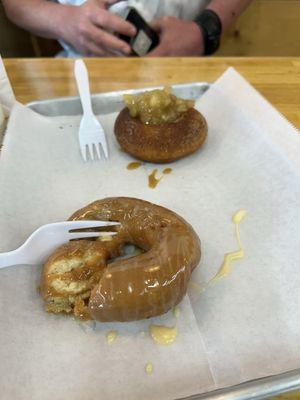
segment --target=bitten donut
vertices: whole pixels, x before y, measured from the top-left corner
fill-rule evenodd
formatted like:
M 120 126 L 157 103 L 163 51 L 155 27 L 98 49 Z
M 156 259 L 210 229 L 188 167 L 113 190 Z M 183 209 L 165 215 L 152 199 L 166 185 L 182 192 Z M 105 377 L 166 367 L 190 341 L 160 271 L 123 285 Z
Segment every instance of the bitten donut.
M 207 124 L 205 119 L 202 114 L 193 107 L 193 102 L 176 98 L 174 95 L 158 90 L 135 96 L 125 97 L 127 107 L 120 112 L 116 120 L 114 130 L 117 141 L 122 149 L 134 157 L 141 160 L 157 163 L 168 163 L 184 157 L 194 152 L 200 148 L 204 142 L 207 136 Z
M 57 313 L 62 312 L 74 314 L 76 317 L 101 321 L 129 321 L 147 318 L 163 314 L 180 302 L 187 290 L 187 285 L 192 271 L 199 263 L 201 254 L 199 238 L 191 226 L 182 218 L 170 210 L 139 199 L 123 197 L 116 197 L 97 201 L 76 212 L 71 216 L 70 220 L 97 220 L 118 221 L 121 225 L 116 227 L 118 234 L 111 237 L 111 241 L 89 240 L 74 241 L 60 247 L 49 259 L 44 267 L 41 280 L 41 291 L 47 311 Z M 131 258 L 112 260 L 122 255 L 124 244 L 133 244 L 142 249 L 143 253 Z

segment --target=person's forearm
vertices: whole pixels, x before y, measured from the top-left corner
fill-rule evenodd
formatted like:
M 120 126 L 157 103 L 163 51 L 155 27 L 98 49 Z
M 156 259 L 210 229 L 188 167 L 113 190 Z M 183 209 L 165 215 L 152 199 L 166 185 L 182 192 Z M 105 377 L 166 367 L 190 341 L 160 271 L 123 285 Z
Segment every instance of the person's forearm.
M 47 0 L 2 0 L 7 15 L 15 24 L 40 36 L 55 39 L 61 39 L 63 36 L 63 31 L 65 16 L 70 10 L 70 6 L 61 5 Z
M 222 26 L 222 30 L 224 31 L 231 25 L 247 7 L 251 2 L 253 0 L 212 0 L 206 8 L 213 11 L 218 15 L 221 20 Z

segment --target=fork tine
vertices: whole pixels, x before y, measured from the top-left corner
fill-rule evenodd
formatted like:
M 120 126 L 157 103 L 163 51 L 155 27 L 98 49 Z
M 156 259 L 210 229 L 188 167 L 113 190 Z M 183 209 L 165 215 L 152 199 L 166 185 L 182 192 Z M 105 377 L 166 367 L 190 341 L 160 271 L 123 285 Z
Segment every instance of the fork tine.
M 104 138 L 101 142 L 101 146 L 104 153 L 106 159 L 108 159 L 108 151 L 107 144 L 105 138 L 104 136 Z
M 101 159 L 100 146 L 102 146 L 98 143 L 95 143 L 94 146 L 95 146 L 95 150 L 99 160 Z
M 76 239 L 80 239 L 98 237 L 102 237 L 113 236 L 117 234 L 117 232 L 70 232 L 68 235 L 69 239 L 71 240 Z
M 82 157 L 84 160 L 85 163 L 87 160 L 86 149 L 86 145 L 84 144 L 83 146 L 81 143 L 80 148 L 80 150 Z
M 87 144 L 90 160 L 93 161 L 94 161 L 94 154 L 93 147 L 93 143 L 89 143 Z
M 97 228 L 106 227 L 117 226 L 122 225 L 118 222 L 112 221 L 107 221 L 87 220 L 81 220 L 75 221 L 77 220 L 73 221 L 69 221 L 63 222 L 63 225 L 66 230 L 75 230 L 82 229 Z

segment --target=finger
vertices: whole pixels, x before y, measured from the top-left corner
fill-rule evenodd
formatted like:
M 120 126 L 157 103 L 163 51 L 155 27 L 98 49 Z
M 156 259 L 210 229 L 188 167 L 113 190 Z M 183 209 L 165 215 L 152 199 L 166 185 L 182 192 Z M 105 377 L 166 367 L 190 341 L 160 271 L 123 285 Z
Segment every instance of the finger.
M 108 33 L 109 32 L 102 31 L 102 39 L 103 45 L 107 48 L 127 55 L 131 53 L 131 48 L 129 44 L 113 35 Z
M 136 34 L 136 28 L 130 23 L 122 19 L 121 17 L 117 16 L 106 10 L 101 10 L 101 12 L 93 14 L 92 17 L 92 22 L 96 25 L 113 31 L 117 33 L 132 37 Z
M 93 42 L 94 41 L 89 41 L 86 45 L 86 55 L 90 57 L 92 56 L 107 57 L 115 57 L 115 54 L 102 46 Z
M 100 47 L 113 50 L 125 54 L 129 54 L 131 51 L 131 47 L 124 41 L 109 33 L 102 30 L 95 26 L 92 26 L 89 31 L 88 38 L 89 36 L 90 40 Z
M 153 50 L 146 55 L 149 57 L 160 57 L 167 56 L 167 50 L 165 46 L 163 45 L 159 45 L 153 49 Z

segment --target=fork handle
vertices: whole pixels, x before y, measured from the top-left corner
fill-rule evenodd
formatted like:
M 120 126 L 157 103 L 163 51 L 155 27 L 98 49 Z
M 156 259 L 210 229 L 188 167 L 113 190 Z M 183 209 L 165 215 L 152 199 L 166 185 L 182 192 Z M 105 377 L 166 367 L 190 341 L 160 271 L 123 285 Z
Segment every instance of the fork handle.
M 21 247 L 13 251 L 2 253 L 0 253 L 0 268 L 3 268 L 15 265 L 26 264 L 31 264 L 33 263 L 29 261 L 31 260 L 26 260 L 26 258 L 22 250 L 22 245 Z
M 83 60 L 79 59 L 75 61 L 75 67 L 74 69 L 77 86 L 79 93 L 82 106 L 84 115 L 93 115 L 92 107 L 91 102 L 91 98 L 89 85 L 88 72 L 85 64 Z

